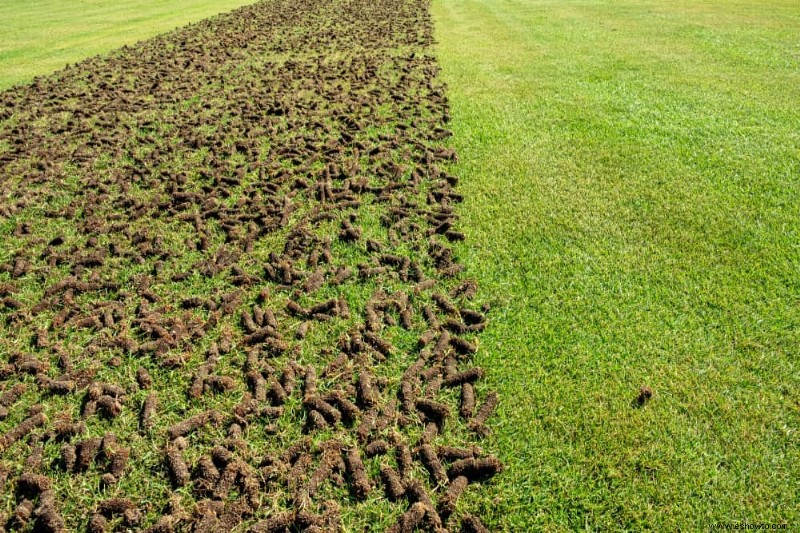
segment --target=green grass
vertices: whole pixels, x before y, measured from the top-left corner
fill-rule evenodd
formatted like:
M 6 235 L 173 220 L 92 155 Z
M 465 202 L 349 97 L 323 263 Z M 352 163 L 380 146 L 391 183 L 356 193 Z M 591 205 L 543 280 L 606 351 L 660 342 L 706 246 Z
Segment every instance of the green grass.
M 508 469 L 484 491 L 467 491 L 463 508 L 477 511 L 493 528 L 510 531 L 597 529 L 697 530 L 719 521 L 800 523 L 800 367 L 800 182 L 800 8 L 792 1 L 646 1 L 434 0 L 439 57 L 449 89 L 463 195 L 462 226 L 469 236 L 458 252 L 481 286 L 481 296 L 494 304 L 491 326 L 481 339 L 480 364 L 490 369 L 488 387 L 499 389 L 502 403 L 485 447 L 500 454 Z M 79 60 L 248 2 L 240 0 L 87 1 L 71 2 L 5 0 L 0 6 L 0 89 Z M 642 409 L 632 405 L 641 385 L 651 386 L 656 396 Z
M 28 82 L 35 76 L 49 73 L 92 55 L 104 53 L 120 46 L 142 40 L 192 22 L 254 2 L 251 0 L 131 0 L 123 2 L 108 0 L 38 0 L 34 2 L 27 0 L 3 0 L 0 4 L 0 74 L 0 91 L 15 84 Z
M 468 241 L 458 249 L 470 273 L 480 279 L 482 295 L 495 299 L 493 321 L 483 336 L 479 362 L 490 369 L 489 384 L 499 390 L 503 402 L 487 447 L 498 450 L 508 467 L 482 505 L 492 527 L 512 531 L 595 529 L 697 530 L 719 521 L 780 522 L 800 526 L 800 366 L 800 68 L 800 6 L 794 1 L 529 0 L 434 0 L 439 58 L 449 89 L 461 187 L 466 199 L 460 210 Z M 641 385 L 654 389 L 654 399 L 640 410 L 631 405 Z

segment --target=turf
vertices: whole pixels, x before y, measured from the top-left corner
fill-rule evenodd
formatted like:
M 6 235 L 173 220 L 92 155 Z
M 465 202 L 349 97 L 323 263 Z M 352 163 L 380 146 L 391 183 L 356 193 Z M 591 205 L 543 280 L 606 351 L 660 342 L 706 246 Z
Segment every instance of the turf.
M 800 338 L 800 209 L 800 52 L 800 7 L 794 2 L 434 0 L 438 53 L 452 106 L 453 145 L 462 159 L 455 168 L 466 201 L 459 208 L 467 235 L 460 257 L 501 309 L 483 337 L 478 363 L 492 370 L 488 380 L 503 398 L 492 442 L 509 468 L 481 503 L 494 528 L 512 531 L 595 529 L 699 529 L 721 521 L 800 523 L 800 369 L 796 363 Z M 655 397 L 641 409 L 635 403 L 640 385 L 652 388 Z
M 543 529 L 699 529 L 726 519 L 798 523 L 799 482 L 800 373 L 796 361 L 800 317 L 798 183 L 800 172 L 800 57 L 795 36 L 800 32 L 800 11 L 793 2 L 668 2 L 664 1 L 576 2 L 434 0 L 439 58 L 449 89 L 461 184 L 466 200 L 459 210 L 468 239 L 458 250 L 470 273 L 479 275 L 482 295 L 493 294 L 495 306 L 488 330 L 483 334 L 478 363 L 491 368 L 487 381 L 502 394 L 499 415 L 486 447 L 500 450 L 507 467 L 492 489 L 465 503 L 478 506 L 492 528 L 513 531 Z M 50 0 L 36 5 L 10 0 L 0 6 L 1 19 L 20 21 L 0 28 L 0 87 L 31 79 L 73 61 L 173 27 L 178 21 L 158 26 L 139 16 L 151 7 L 164 6 L 162 22 L 180 16 L 171 7 L 190 3 L 125 3 L 140 7 L 132 14 L 117 3 L 92 2 L 106 13 L 101 18 L 128 28 L 119 41 L 108 42 L 109 30 L 87 30 L 86 9 L 72 10 Z M 38 45 L 54 28 L 67 32 L 68 56 L 46 59 Z M 640 385 L 650 386 L 656 394 L 645 407 L 634 407 Z M 201 2 L 215 13 L 224 2 Z
M 251 0 L 134 0 L 123 2 L 108 0 L 44 0 L 33 2 L 22 0 L 4 0 L 0 5 L 0 75 L 0 90 L 15 84 L 29 82 L 34 76 L 46 74 L 92 55 L 104 53 L 123 45 L 135 42 L 224 11 L 253 2 Z

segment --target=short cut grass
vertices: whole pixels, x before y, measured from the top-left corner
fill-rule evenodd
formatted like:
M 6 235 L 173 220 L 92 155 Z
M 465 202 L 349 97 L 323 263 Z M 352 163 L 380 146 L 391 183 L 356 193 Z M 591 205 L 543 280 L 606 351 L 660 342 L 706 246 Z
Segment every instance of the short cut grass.
M 448 85 L 464 203 L 460 210 L 467 239 L 459 251 L 468 269 L 481 282 L 481 294 L 494 299 L 496 312 L 482 340 L 479 363 L 489 368 L 489 386 L 499 389 L 502 404 L 489 442 L 509 467 L 481 505 L 491 527 L 509 531 L 560 530 L 699 530 L 724 520 L 800 524 L 800 367 L 800 269 L 800 6 L 792 1 L 582 0 L 434 0 L 439 60 Z M 653 398 L 640 408 L 636 400 L 641 386 L 651 387 Z

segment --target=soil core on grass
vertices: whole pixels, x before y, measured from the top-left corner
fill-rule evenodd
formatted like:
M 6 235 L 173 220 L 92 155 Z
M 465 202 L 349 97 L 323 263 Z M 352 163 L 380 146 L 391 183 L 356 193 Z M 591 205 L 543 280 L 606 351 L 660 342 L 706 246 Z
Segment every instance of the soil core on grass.
M 431 24 L 426 0 L 337 1 L 261 2 L 74 66 L 0 94 L 0 233 L 5 244 L 0 252 L 0 515 L 8 529 L 116 531 L 132 527 L 152 531 L 333 531 L 358 522 L 366 505 L 381 506 L 385 528 L 399 531 L 456 529 L 481 523 L 456 504 L 460 495 L 503 469 L 498 459 L 475 447 L 498 398 L 477 386 L 485 371 L 471 364 L 486 317 L 470 306 L 476 283 L 466 279 L 449 243 L 465 238 L 456 229 L 457 178 L 445 169 L 456 154 L 444 146 L 447 101 L 431 51 Z

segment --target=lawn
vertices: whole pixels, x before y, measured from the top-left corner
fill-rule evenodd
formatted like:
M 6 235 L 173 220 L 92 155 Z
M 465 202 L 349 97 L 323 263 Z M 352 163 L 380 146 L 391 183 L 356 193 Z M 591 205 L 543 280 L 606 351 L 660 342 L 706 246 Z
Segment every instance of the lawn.
M 466 241 L 456 247 L 461 261 L 480 284 L 479 298 L 492 304 L 489 329 L 481 335 L 477 361 L 489 371 L 479 391 L 498 390 L 502 401 L 483 448 L 500 456 L 507 468 L 482 490 L 469 491 L 459 506 L 477 513 L 493 530 L 698 530 L 720 522 L 800 523 L 800 229 L 800 7 L 793 1 L 539 0 L 432 0 L 438 43 L 436 51 L 449 92 L 460 191 L 466 199 L 458 208 Z M 159 0 L 62 2 L 5 0 L 0 7 L 0 90 L 82 59 L 251 2 L 239 0 Z M 652 388 L 653 398 L 643 406 L 636 402 L 641 386 Z
M 0 7 L 0 90 L 15 84 L 29 82 L 34 76 L 47 74 L 92 55 L 104 53 L 121 46 L 145 39 L 175 28 L 251 2 L 253 0 L 134 0 L 123 2 L 107 0 L 38 0 L 34 2 L 23 0 L 2 0 Z
M 464 203 L 460 210 L 467 238 L 459 253 L 471 273 L 479 278 L 484 296 L 494 298 L 494 318 L 482 341 L 480 359 L 503 400 L 491 446 L 509 466 L 483 504 L 493 526 L 512 531 L 572 529 L 695 530 L 723 521 L 800 523 L 800 369 L 797 362 L 800 339 L 800 8 L 796 2 L 445 0 L 434 0 L 439 59 L 449 92 Z M 652 388 L 655 397 L 641 409 L 634 405 L 640 385 Z

